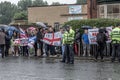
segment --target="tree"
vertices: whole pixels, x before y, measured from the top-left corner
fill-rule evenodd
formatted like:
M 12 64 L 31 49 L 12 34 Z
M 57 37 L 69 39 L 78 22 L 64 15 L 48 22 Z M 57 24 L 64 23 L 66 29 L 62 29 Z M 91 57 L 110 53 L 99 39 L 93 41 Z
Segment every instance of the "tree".
M 50 5 L 62 5 L 58 2 L 54 2 Z
M 11 2 L 4 1 L 6 2 L 1 2 L 0 5 L 0 24 L 8 24 L 12 21 L 13 17 L 17 10 L 17 6 L 15 4 L 11 4 Z
M 18 2 L 18 8 L 23 11 L 26 11 L 28 7 L 28 6 L 32 6 L 32 0 L 21 0 L 19 1 Z
M 23 12 L 16 13 L 14 16 L 14 20 L 27 20 L 28 19 L 27 12 L 25 11 L 21 11 Z
M 45 1 L 41 0 L 34 0 L 33 2 L 33 6 L 42 6 L 47 5 L 49 4 Z
M 87 0 L 77 0 L 77 4 L 83 4 L 87 3 Z

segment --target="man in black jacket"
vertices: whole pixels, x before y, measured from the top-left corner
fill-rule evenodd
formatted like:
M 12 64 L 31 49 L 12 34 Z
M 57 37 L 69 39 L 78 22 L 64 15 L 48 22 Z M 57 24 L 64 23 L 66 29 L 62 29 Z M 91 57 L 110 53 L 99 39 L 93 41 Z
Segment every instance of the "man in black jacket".
M 6 30 L 6 32 L 5 35 L 6 33 L 5 38 L 5 56 L 7 57 L 9 54 L 10 43 L 11 37 L 10 37 L 8 32 Z
M 99 33 L 97 35 L 97 41 L 98 47 L 98 51 L 95 56 L 95 61 L 97 61 L 98 57 L 99 54 L 101 58 L 101 61 L 103 61 L 104 54 L 104 50 L 106 45 L 107 37 L 105 34 L 105 30 L 103 29 L 99 29 Z
M 43 42 L 41 41 L 43 38 L 43 32 L 42 34 L 43 29 L 42 28 L 38 28 L 37 37 L 37 49 L 40 49 L 41 55 L 42 57 L 43 53 Z
M 80 44 L 81 40 L 80 29 L 76 29 L 75 36 L 75 42 L 77 43 L 77 47 L 78 49 L 77 48 L 78 52 L 78 56 L 80 56 Z

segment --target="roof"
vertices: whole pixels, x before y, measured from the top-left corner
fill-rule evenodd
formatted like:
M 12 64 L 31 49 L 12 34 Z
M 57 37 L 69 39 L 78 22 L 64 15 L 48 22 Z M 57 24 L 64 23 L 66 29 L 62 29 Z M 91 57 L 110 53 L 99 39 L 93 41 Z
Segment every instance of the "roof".
M 28 6 L 28 8 L 41 7 L 53 7 L 62 6 L 66 6 L 77 5 L 81 5 L 81 4 L 63 4 L 59 5 L 49 5 L 37 6 Z M 83 5 L 84 5 L 83 3 L 82 6 Z

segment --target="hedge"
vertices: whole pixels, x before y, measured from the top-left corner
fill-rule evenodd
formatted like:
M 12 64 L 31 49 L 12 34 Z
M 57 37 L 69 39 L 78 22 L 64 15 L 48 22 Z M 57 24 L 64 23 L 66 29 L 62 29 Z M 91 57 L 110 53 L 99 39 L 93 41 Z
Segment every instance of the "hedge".
M 64 26 L 67 25 L 73 26 L 72 27 L 74 30 L 78 28 L 81 29 L 82 26 L 86 26 L 97 27 L 97 28 L 102 27 L 117 26 L 119 23 L 120 25 L 120 20 L 118 19 L 87 19 L 83 20 L 76 20 L 70 21 L 65 23 Z

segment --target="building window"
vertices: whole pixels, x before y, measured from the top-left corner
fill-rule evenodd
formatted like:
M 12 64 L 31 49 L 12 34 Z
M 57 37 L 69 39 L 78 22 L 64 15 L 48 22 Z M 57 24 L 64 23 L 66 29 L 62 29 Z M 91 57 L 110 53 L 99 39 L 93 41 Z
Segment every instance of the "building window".
M 104 5 L 99 5 L 99 10 L 98 13 L 99 11 L 98 17 L 101 18 L 120 18 L 120 4 L 106 4 Z
M 120 9 L 120 6 L 118 5 L 114 5 L 113 8 L 113 13 L 119 13 Z
M 104 14 L 104 6 L 101 6 L 100 9 L 100 14 Z

